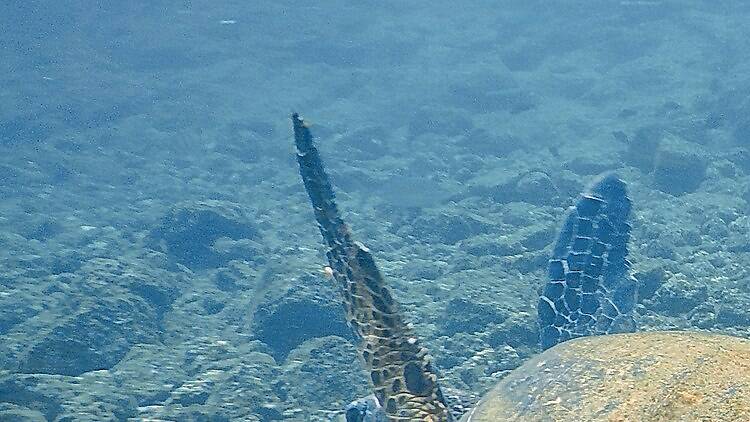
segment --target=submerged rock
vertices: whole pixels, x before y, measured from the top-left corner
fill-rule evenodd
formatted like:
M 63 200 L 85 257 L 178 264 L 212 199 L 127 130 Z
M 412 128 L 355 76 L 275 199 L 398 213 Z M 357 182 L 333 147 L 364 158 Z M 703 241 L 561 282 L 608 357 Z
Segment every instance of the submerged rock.
M 151 247 L 162 250 L 176 262 L 194 270 L 219 267 L 233 259 L 251 259 L 257 254 L 254 241 L 261 236 L 239 205 L 223 201 L 211 200 L 199 202 L 185 202 L 171 209 L 158 226 L 153 229 L 150 234 Z
M 653 306 L 651 308 L 667 316 L 679 316 L 687 314 L 701 304 L 705 303 L 708 298 L 708 291 L 705 285 L 690 282 L 682 278 L 672 278 L 662 285 L 658 290 L 652 300 Z
M 626 143 L 627 147 L 623 157 L 625 162 L 630 165 L 646 172 L 653 171 L 655 156 L 660 144 L 662 136 L 662 129 L 656 127 L 648 126 L 639 128 L 633 136 L 629 137 L 621 132 L 614 132 L 615 138 Z
M 699 150 L 697 145 L 672 137 L 668 137 L 663 140 L 656 155 L 654 166 L 654 181 L 657 187 L 664 192 L 674 195 L 680 195 L 696 191 L 706 177 L 708 162 L 703 153 Z
M 352 339 L 352 331 L 347 325 L 339 302 L 333 300 L 335 292 L 328 280 L 321 276 L 305 275 L 304 280 L 306 288 L 289 290 L 283 295 L 260 306 L 254 316 L 252 331 L 255 337 L 269 347 L 270 353 L 278 363 L 284 362 L 292 351 L 308 340 L 321 337 L 336 336 Z
M 559 194 L 558 189 L 548 174 L 538 171 L 531 171 L 520 176 L 516 182 L 515 191 L 518 200 L 536 205 L 547 205 L 554 204 Z

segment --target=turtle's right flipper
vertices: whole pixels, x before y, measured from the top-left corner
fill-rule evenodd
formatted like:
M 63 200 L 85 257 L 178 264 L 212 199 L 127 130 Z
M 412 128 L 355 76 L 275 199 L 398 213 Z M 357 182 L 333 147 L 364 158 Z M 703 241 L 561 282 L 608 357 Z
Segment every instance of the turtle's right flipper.
M 542 348 L 546 349 L 571 338 L 593 335 L 635 331 L 635 325 L 632 314 L 636 301 L 636 283 L 630 272 L 630 264 L 627 259 L 630 226 L 628 222 L 631 206 L 627 193 L 625 183 L 611 173 L 598 179 L 569 212 L 560 233 L 549 263 L 549 278 L 538 304 L 541 344 Z
M 368 249 L 363 245 L 353 240 L 350 230 L 341 217 L 335 202 L 335 196 L 309 129 L 297 114 L 293 114 L 292 119 L 300 173 L 312 205 L 319 228 L 328 248 L 327 257 L 334 276 L 342 291 L 348 321 L 361 340 L 360 350 L 371 379 L 376 397 L 390 421 L 451 421 L 452 417 L 441 392 L 427 353 L 403 319 L 402 315 Z

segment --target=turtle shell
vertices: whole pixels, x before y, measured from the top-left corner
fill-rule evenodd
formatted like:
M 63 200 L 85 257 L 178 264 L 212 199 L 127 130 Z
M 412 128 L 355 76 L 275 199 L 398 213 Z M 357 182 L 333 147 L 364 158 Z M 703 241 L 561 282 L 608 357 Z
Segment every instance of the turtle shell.
M 676 331 L 672 332 L 648 332 L 587 337 L 570 340 L 547 350 L 515 370 L 495 386 L 462 421 L 480 422 L 505 421 L 750 421 L 750 340 L 709 333 Z

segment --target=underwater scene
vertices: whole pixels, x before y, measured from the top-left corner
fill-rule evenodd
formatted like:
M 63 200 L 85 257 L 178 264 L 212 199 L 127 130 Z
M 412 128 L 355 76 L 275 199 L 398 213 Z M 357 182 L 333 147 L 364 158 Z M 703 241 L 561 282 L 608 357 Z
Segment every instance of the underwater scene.
M 0 8 L 0 421 L 349 421 L 750 421 L 750 280 L 750 3 L 739 0 L 501 0 L 497 2 L 217 0 L 87 1 L 6 0 Z

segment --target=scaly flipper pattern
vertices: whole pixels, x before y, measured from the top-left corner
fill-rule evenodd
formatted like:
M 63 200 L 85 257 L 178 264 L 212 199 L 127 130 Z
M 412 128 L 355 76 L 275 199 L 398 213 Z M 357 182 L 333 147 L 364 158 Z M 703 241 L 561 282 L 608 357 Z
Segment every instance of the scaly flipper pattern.
M 596 181 L 569 212 L 560 232 L 549 263 L 549 280 L 538 303 L 538 312 L 542 348 L 546 349 L 571 338 L 593 335 L 627 332 L 633 332 L 635 328 L 632 312 L 636 303 L 636 283 L 630 272 L 630 264 L 627 259 L 630 228 L 628 221 L 631 205 L 624 182 L 611 173 Z
M 353 240 L 350 230 L 341 217 L 336 205 L 334 193 L 309 129 L 296 113 L 292 115 L 298 163 L 303 182 L 313 207 L 318 226 L 328 248 L 327 257 L 335 279 L 341 287 L 348 321 L 361 340 L 361 353 L 370 376 L 376 397 L 391 421 L 424 421 L 441 422 L 453 420 L 440 388 L 426 350 L 419 343 L 410 326 L 403 320 L 402 315 L 368 249 L 360 243 Z

